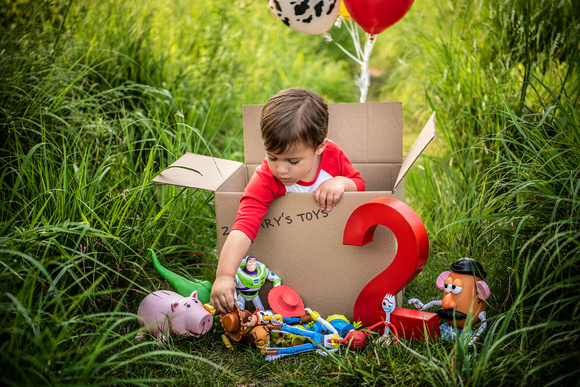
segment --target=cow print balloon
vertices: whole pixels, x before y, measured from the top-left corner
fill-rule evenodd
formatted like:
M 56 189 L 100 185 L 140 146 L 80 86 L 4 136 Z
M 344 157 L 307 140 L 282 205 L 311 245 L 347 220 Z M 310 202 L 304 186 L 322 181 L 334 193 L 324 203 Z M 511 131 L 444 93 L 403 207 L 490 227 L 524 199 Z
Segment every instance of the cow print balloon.
M 336 20 L 340 7 L 340 0 L 268 0 L 270 10 L 277 16 L 277 18 L 287 26 L 299 32 L 315 35 L 323 33 L 330 29 Z

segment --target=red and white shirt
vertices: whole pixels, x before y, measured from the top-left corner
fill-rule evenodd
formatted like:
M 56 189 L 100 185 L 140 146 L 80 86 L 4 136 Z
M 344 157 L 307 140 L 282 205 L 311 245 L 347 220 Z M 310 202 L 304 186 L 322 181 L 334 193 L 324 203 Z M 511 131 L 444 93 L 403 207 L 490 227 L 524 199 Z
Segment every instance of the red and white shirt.
M 322 153 L 317 175 L 314 180 L 309 182 L 300 181 L 290 186 L 286 186 L 271 173 L 266 158 L 256 170 L 244 191 L 232 230 L 238 230 L 244 232 L 253 241 L 256 236 L 263 218 L 273 200 L 290 192 L 314 193 L 317 188 L 325 181 L 338 176 L 350 178 L 355 184 L 358 191 L 364 191 L 365 183 L 360 174 L 353 166 L 339 146 L 330 140 Z

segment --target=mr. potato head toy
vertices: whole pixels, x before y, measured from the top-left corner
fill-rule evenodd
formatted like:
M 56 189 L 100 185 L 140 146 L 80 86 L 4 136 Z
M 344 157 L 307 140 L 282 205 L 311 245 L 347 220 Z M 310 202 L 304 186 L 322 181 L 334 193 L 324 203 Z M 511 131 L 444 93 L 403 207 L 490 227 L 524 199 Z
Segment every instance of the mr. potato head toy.
M 457 328 L 458 332 L 462 332 L 464 327 L 468 324 L 467 317 L 471 318 L 469 326 L 482 322 L 476 333 L 470 332 L 471 337 L 469 347 L 473 344 L 487 327 L 486 318 L 486 301 L 490 295 L 490 290 L 487 283 L 483 280 L 486 274 L 480 263 L 470 258 L 462 258 L 450 265 L 451 271 L 445 271 L 438 276 L 436 283 L 437 287 L 443 290 L 442 299 L 423 304 L 419 299 L 414 298 L 409 300 L 409 304 L 413 304 L 416 308 L 422 311 L 437 305 L 443 307 L 436 312 L 440 318 L 447 321 L 440 326 L 442 338 L 455 339 L 455 331 L 453 327 Z

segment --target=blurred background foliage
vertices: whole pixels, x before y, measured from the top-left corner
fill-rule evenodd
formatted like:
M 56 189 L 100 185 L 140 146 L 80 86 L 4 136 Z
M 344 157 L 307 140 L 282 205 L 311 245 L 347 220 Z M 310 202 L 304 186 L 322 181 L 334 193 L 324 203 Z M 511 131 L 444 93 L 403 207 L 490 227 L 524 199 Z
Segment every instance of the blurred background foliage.
M 429 232 L 431 249 L 428 265 L 408 288 L 404 298 L 419 297 L 427 301 L 441 297 L 433 279 L 459 257 L 470 256 L 484 263 L 492 293 L 489 303 L 489 326 L 480 344 L 470 352 L 464 342 L 410 343 L 419 357 L 400 348 L 386 351 L 372 347 L 364 353 L 345 353 L 327 358 L 310 355 L 284 363 L 266 364 L 257 351 L 240 349 L 232 353 L 222 347 L 217 328 L 199 340 L 175 340 L 164 346 L 132 341 L 137 329 L 134 313 L 144 294 L 167 285 L 153 270 L 145 248 L 157 249 L 167 267 L 185 276 L 212 280 L 217 260 L 213 198 L 210 193 L 150 184 L 151 178 L 186 151 L 243 161 L 241 105 L 262 103 L 282 88 L 301 86 L 323 95 L 331 102 L 358 102 L 358 89 L 352 81 L 361 69 L 331 42 L 291 30 L 273 16 L 264 1 L 114 1 L 0 0 L 0 186 L 1 340 L 1 384 L 260 384 L 302 384 L 317 378 L 326 383 L 471 385 L 494 384 L 559 384 L 577 379 L 579 290 L 580 151 L 578 102 L 580 3 L 576 0 L 485 0 L 417 1 L 401 21 L 379 35 L 371 59 L 371 90 L 368 101 L 402 101 L 404 109 L 404 146 L 407 151 L 429 116 L 436 110 L 438 137 L 406 178 L 406 201 L 421 216 Z M 328 30 L 335 41 L 352 50 L 351 36 L 342 27 Z

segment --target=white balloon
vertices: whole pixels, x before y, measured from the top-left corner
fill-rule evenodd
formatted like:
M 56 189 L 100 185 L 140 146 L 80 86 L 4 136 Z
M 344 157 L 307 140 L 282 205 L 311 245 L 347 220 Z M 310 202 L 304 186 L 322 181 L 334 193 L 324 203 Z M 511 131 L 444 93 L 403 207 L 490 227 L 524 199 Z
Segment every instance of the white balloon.
M 270 9 L 276 16 L 283 23 L 296 31 L 313 35 L 322 34 L 332 27 L 338 16 L 340 8 L 340 0 L 268 0 L 268 4 Z

